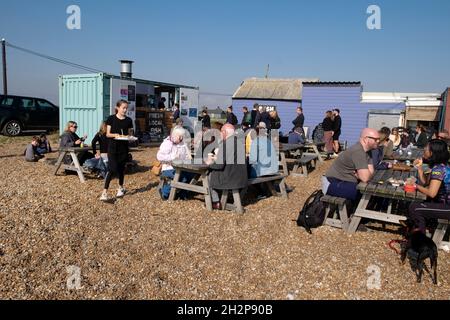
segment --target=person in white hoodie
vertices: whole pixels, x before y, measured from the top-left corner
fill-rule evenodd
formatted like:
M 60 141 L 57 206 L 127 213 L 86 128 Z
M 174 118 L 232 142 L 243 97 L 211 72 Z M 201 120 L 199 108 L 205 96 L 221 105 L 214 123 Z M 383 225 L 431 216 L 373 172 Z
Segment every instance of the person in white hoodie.
M 171 187 L 169 181 L 174 179 L 175 174 L 175 170 L 171 164 L 175 161 L 183 161 L 190 160 L 191 158 L 190 148 L 185 144 L 183 140 L 186 133 L 185 129 L 179 127 L 175 127 L 170 136 L 166 138 L 160 146 L 160 148 L 157 154 L 157 160 L 161 162 L 162 165 L 161 178 L 166 180 L 162 188 L 158 190 L 162 199 L 167 200 L 169 196 Z M 183 172 L 180 177 L 180 182 L 187 182 L 192 179 L 192 174 Z M 180 198 L 185 198 L 185 194 L 180 194 Z

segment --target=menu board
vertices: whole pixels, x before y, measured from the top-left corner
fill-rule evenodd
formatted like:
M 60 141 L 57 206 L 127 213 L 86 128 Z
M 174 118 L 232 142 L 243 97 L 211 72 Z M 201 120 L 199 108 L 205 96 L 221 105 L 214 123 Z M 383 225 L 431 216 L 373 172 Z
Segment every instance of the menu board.
M 151 111 L 150 113 L 149 111 L 149 132 L 151 139 L 151 141 L 162 141 L 164 138 L 164 112 L 155 111 Z

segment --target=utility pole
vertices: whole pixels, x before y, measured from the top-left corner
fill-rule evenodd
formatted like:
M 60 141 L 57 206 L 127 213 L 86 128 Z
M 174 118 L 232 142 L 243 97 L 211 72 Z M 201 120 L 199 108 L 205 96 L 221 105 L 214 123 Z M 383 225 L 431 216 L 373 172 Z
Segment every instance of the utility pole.
M 268 78 L 269 70 L 269 66 L 270 68 L 269 63 L 267 66 L 265 78 L 267 79 Z
M 2 55 L 3 73 L 3 94 L 6 96 L 8 94 L 7 85 L 7 79 L 6 60 L 6 41 L 4 38 L 1 40 L 2 46 Z

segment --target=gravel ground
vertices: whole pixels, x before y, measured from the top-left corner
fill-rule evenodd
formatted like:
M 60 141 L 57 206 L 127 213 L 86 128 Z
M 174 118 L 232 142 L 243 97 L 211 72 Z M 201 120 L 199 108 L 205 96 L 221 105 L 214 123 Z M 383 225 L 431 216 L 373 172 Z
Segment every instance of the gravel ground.
M 21 157 L 27 139 L 0 141 L 0 225 L 0 299 L 450 299 L 450 261 L 448 252 L 439 251 L 438 273 L 439 283 L 436 287 L 426 275 L 420 285 L 408 265 L 400 265 L 398 255 L 386 246 L 388 241 L 399 238 L 398 234 L 385 231 L 361 232 L 351 235 L 330 227 L 322 227 L 314 230 L 312 235 L 297 227 L 294 221 L 307 196 L 320 185 L 320 177 L 332 162 L 327 162 L 305 178 L 288 178 L 288 185 L 294 188 L 287 201 L 277 198 L 269 198 L 246 206 L 246 213 L 242 215 L 224 212 L 207 212 L 199 199 L 170 203 L 161 201 L 156 191 L 157 179 L 148 171 L 158 149 L 145 147 L 132 155 L 141 164 L 137 172 L 126 176 L 127 196 L 110 204 L 98 201 L 102 188 L 102 181 L 91 177 L 82 185 L 76 176 L 53 176 L 53 167 L 46 163 L 25 163 Z M 371 272 L 380 271 L 380 282 Z M 80 271 L 80 282 L 72 281 Z M 55 152 L 48 158 L 56 158 Z M 116 180 L 111 184 L 116 189 Z

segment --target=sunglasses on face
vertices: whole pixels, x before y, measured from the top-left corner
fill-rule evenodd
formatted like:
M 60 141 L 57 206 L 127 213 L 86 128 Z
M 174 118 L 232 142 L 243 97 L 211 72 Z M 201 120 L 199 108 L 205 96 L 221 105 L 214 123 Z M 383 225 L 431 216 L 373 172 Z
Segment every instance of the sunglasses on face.
M 382 140 L 379 138 L 372 137 L 370 136 L 366 136 L 366 138 L 372 139 L 377 142 L 380 142 Z
M 72 126 L 72 128 L 76 128 L 75 129 L 79 127 L 77 126 Z

